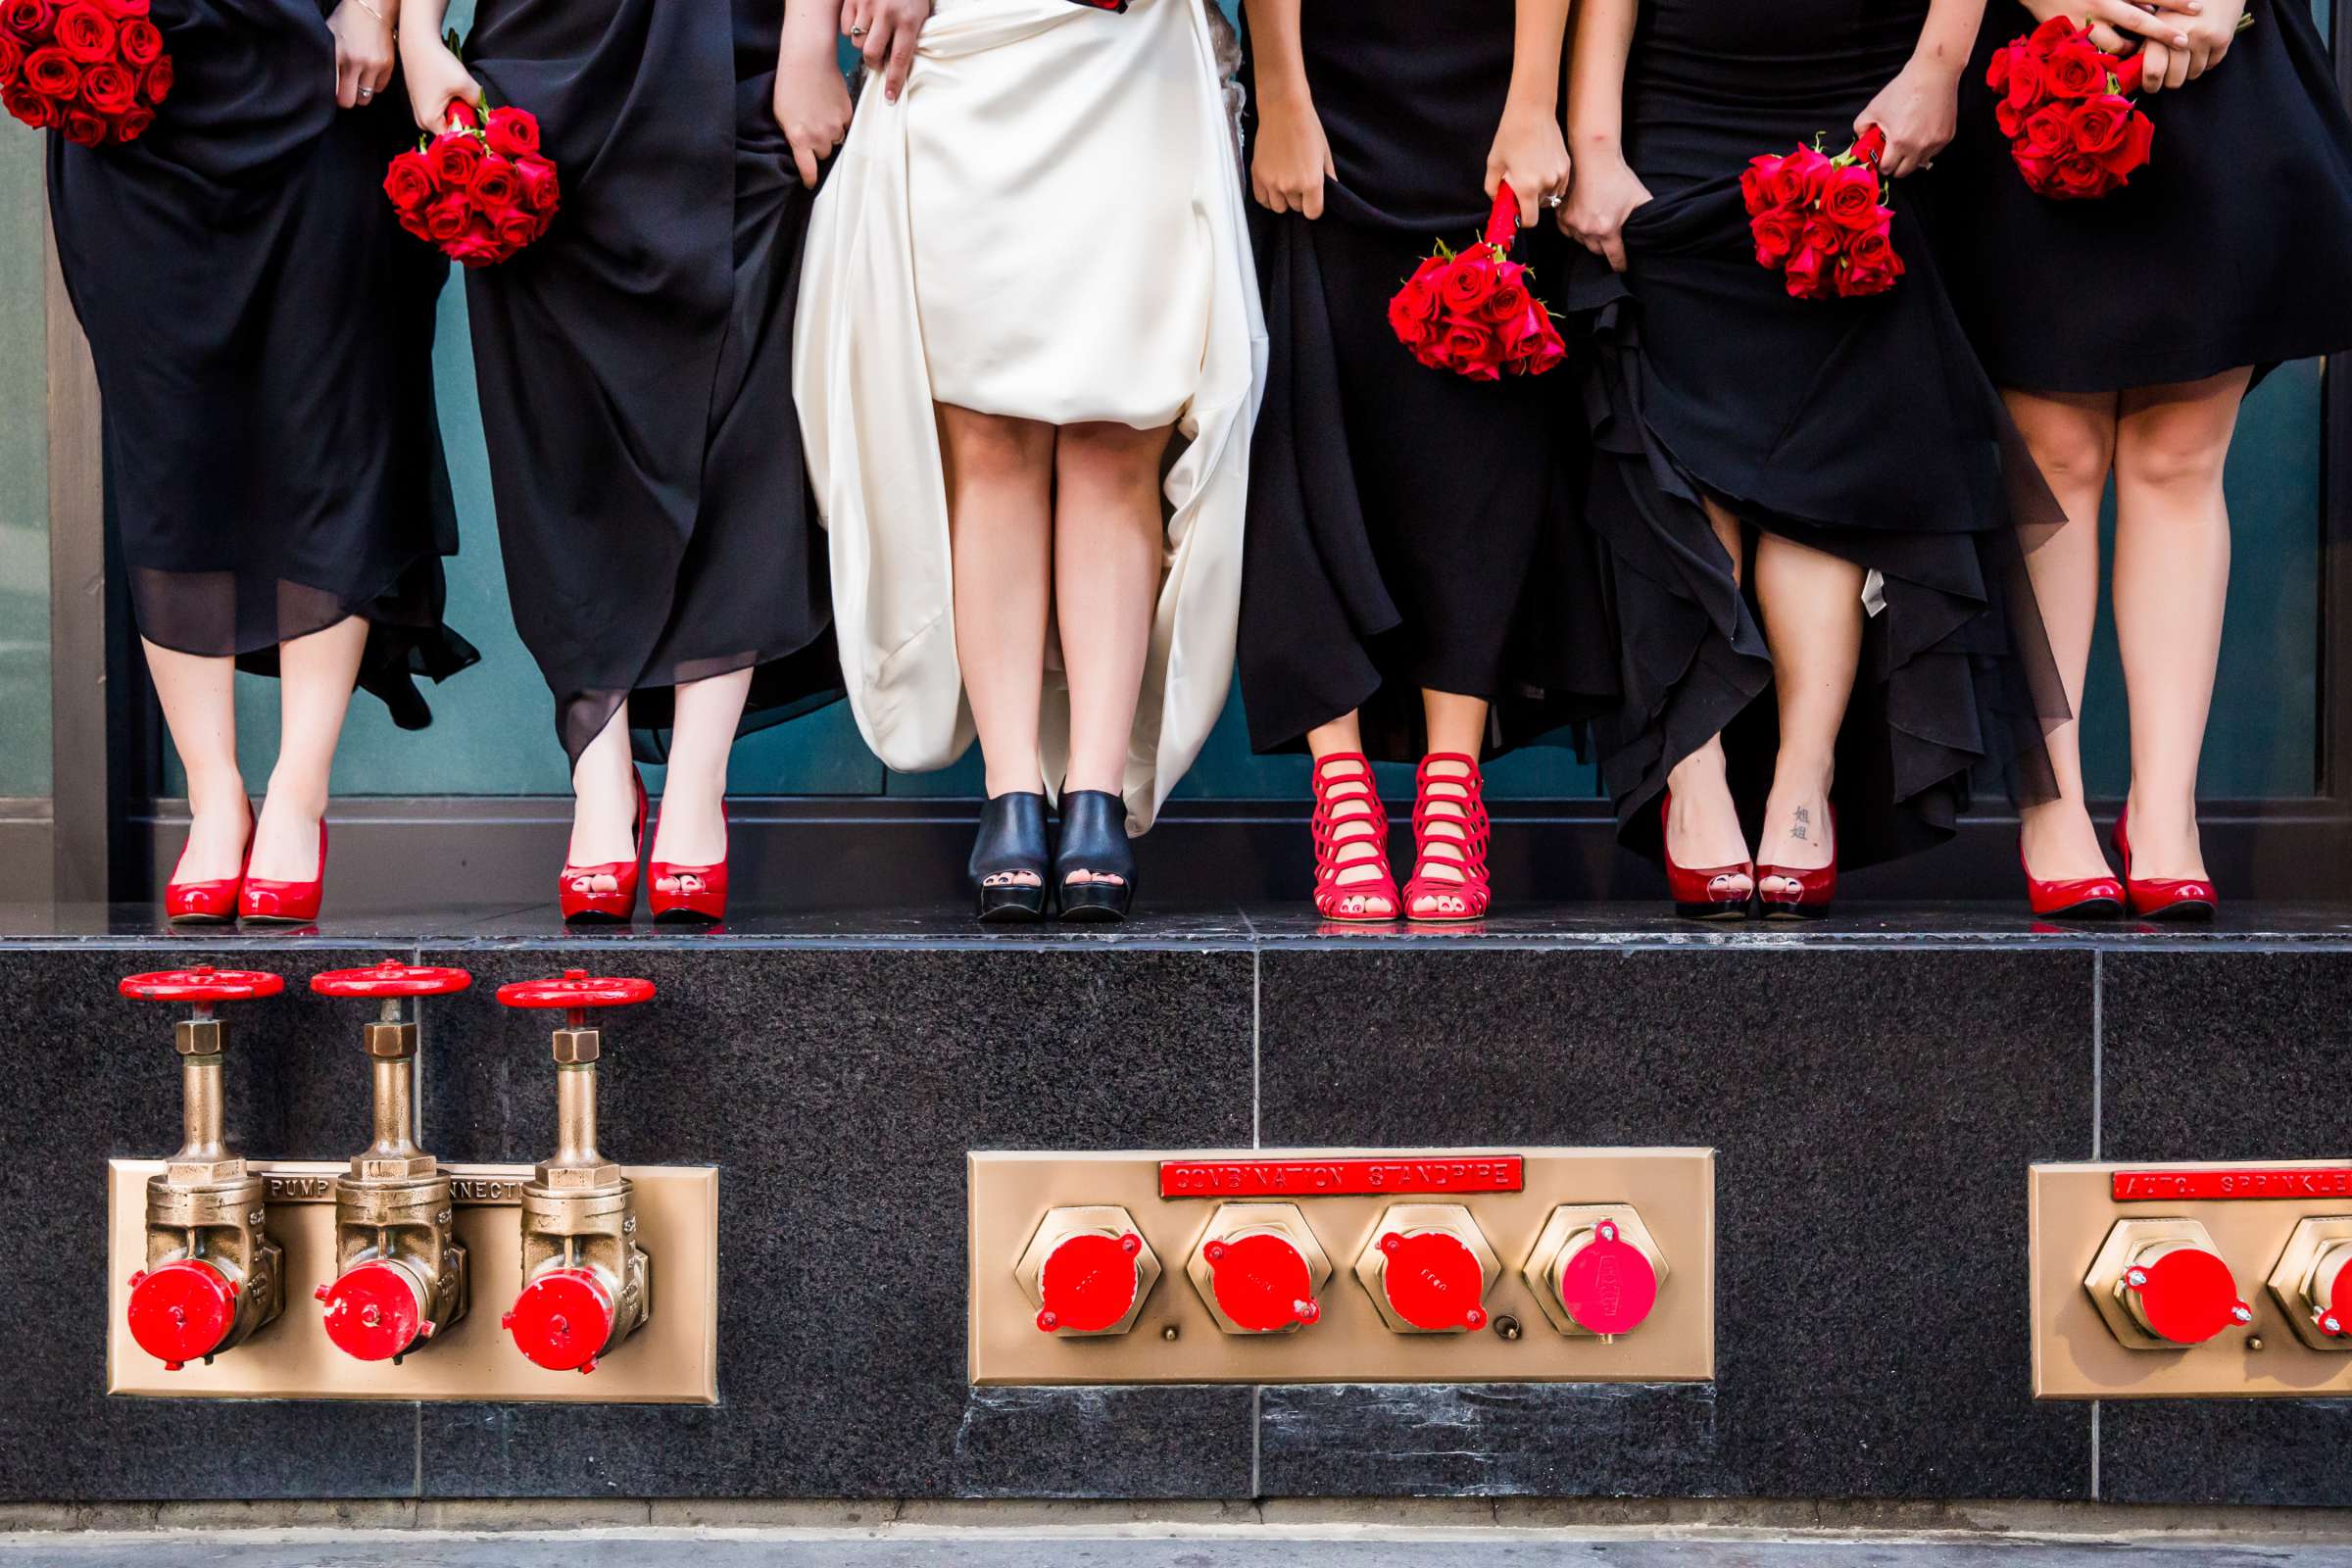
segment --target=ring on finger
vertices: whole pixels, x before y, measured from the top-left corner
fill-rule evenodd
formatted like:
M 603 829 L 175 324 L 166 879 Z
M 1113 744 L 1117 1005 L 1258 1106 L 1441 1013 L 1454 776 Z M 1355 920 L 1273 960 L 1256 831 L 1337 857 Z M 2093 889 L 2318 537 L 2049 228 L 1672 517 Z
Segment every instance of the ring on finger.
M 854 39 L 859 39 L 865 36 L 869 29 L 863 25 L 855 25 L 849 29 L 848 36 Z

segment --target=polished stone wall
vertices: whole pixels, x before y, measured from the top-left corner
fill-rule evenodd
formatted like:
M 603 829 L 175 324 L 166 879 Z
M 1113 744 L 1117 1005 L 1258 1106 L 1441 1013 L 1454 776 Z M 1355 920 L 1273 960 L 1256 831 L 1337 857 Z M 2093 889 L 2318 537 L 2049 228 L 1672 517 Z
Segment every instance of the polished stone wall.
M 345 926 L 299 938 L 169 939 L 90 911 L 0 913 L 0 1129 L 13 1276 L 0 1325 L 0 1500 L 322 1496 L 1202 1496 L 1492 1494 L 2170 1500 L 2352 1504 L 2352 1404 L 2310 1401 L 2035 1404 L 2028 1395 L 2024 1168 L 2034 1159 L 2342 1156 L 2342 1063 L 2352 1031 L 2352 920 L 2276 914 L 2209 935 L 2043 935 L 1999 919 L 1896 915 L 1772 935 L 1641 924 L 1614 910 L 1461 932 L 1319 938 L 1299 919 L 1235 911 L 1148 921 L 1113 936 L 983 939 L 958 924 L 744 920 L 720 936 L 564 937 L 540 913 Z M 544 1021 L 497 1007 L 494 983 L 576 965 L 655 979 L 661 999 L 612 1021 L 604 1142 L 624 1160 L 715 1163 L 721 1170 L 721 1401 L 715 1408 L 196 1402 L 105 1397 L 100 1161 L 169 1150 L 178 1128 L 165 1009 L 114 997 L 119 974 L 210 959 L 308 974 L 393 956 L 470 968 L 476 989 L 424 1005 L 425 1141 L 447 1159 L 531 1160 L 552 1136 Z M 1708 1387 L 1324 1387 L 973 1390 L 963 1383 L 962 1162 L 966 1149 L 1252 1145 L 1685 1144 L 1719 1151 L 1719 1379 Z M 353 1010 L 296 988 L 236 1011 L 231 1129 L 253 1154 L 340 1159 L 363 1138 L 366 1082 Z

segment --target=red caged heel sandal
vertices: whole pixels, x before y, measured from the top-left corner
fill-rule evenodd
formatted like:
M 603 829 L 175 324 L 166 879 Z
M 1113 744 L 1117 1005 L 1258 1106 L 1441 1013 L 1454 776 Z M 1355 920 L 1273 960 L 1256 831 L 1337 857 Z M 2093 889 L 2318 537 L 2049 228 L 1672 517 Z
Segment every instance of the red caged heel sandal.
M 1417 771 L 1413 824 L 1416 861 L 1415 872 L 1402 889 L 1406 918 L 1420 923 L 1463 923 L 1483 919 L 1490 906 L 1491 889 L 1487 858 L 1491 835 L 1490 817 L 1483 800 L 1483 777 L 1477 758 L 1463 754 L 1433 753 L 1424 758 Z M 1463 908 L 1415 912 L 1417 899 L 1457 900 Z M 1460 764 L 1462 773 L 1433 771 L 1433 764 Z M 1431 875 L 1425 867 L 1438 867 L 1456 875 Z
M 656 920 L 719 922 L 725 916 L 728 890 L 728 858 L 723 840 L 718 860 L 709 864 L 683 864 L 656 858 L 650 862 L 649 906 Z M 725 808 L 722 801 L 722 834 L 725 829 Z
M 1388 855 L 1389 820 L 1378 795 L 1370 760 L 1361 753 L 1331 753 L 1315 760 L 1311 778 L 1315 804 L 1310 823 L 1315 851 L 1314 906 L 1323 919 L 1350 923 L 1386 923 L 1397 919 L 1402 906 Z M 1354 845 L 1369 846 L 1370 853 L 1342 859 L 1342 852 Z M 1357 906 L 1352 911 L 1345 907 L 1351 900 Z
M 1689 868 L 1678 865 L 1666 844 L 1672 798 L 1670 790 L 1663 793 L 1660 809 L 1661 851 L 1672 900 L 1677 913 L 1683 917 L 1707 919 L 1743 918 L 1748 914 L 1757 880 L 1753 859 L 1714 867 Z M 1745 879 L 1746 887 L 1735 886 L 1735 879 Z
M 649 800 L 641 776 L 632 767 L 636 798 L 633 832 L 633 854 L 628 860 L 564 866 L 559 880 L 559 902 L 562 917 L 568 922 L 626 922 L 633 914 L 640 873 L 639 860 L 642 852 Z M 615 885 L 608 891 L 594 888 L 595 880 L 610 876 Z

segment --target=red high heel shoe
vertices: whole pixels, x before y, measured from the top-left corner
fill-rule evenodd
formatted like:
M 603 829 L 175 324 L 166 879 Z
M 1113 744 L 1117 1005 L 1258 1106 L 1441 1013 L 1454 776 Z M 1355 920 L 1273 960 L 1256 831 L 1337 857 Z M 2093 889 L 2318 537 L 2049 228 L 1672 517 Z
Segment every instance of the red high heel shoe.
M 1322 919 L 1348 923 L 1385 923 L 1396 920 L 1403 906 L 1388 857 L 1388 818 L 1378 795 L 1370 760 L 1362 753 L 1330 754 L 1316 760 L 1311 777 L 1315 803 L 1310 824 L 1315 852 L 1314 906 Z M 1340 852 L 1351 845 L 1368 845 L 1372 853 L 1343 861 Z M 1339 816 L 1335 808 L 1359 805 L 1369 808 Z M 1343 908 L 1351 899 L 1359 904 L 1355 913 Z M 1348 770 L 1333 773 L 1334 764 Z
M 322 902 L 328 839 L 326 822 L 319 822 L 318 863 L 314 877 L 306 880 L 285 880 L 261 878 L 245 875 L 237 901 L 240 919 L 258 923 L 305 924 L 317 920 Z
M 2112 840 L 2123 864 L 2123 876 L 2131 913 L 2147 920 L 2187 921 L 2211 919 L 2216 911 L 2218 901 L 2210 882 L 2198 879 L 2134 879 L 2132 874 L 2132 854 L 2128 837 L 2128 808 L 2119 814 Z
M 2113 876 L 2045 881 L 2034 876 L 2026 858 L 2021 831 L 2019 858 L 2028 885 L 2029 903 L 2032 913 L 2040 918 L 2110 918 L 2120 915 L 2125 909 L 2125 887 Z
M 649 803 L 641 774 L 632 768 L 636 799 L 633 827 L 633 850 L 629 860 L 577 865 L 565 863 L 559 877 L 559 907 L 565 922 L 626 922 L 633 914 L 640 873 L 639 866 Z M 611 890 L 595 890 L 593 882 L 602 877 L 611 877 L 614 885 Z
M 1664 843 L 1671 810 L 1671 790 L 1663 793 L 1660 811 L 1661 846 L 1671 896 L 1677 914 L 1689 918 L 1714 919 L 1746 917 L 1754 894 L 1757 868 L 1752 860 L 1712 867 L 1687 868 L 1678 864 Z M 1728 885 L 1736 878 L 1746 878 L 1748 886 L 1742 890 Z
M 1838 881 L 1837 847 L 1837 814 L 1834 805 L 1829 808 L 1829 819 L 1832 832 L 1832 858 L 1826 866 L 1815 868 L 1797 868 L 1758 862 L 1755 885 L 1760 910 L 1767 918 L 1811 918 L 1825 914 L 1833 904 Z M 1796 890 L 1766 890 L 1765 881 L 1776 878 L 1797 883 Z
M 724 919 L 728 891 L 727 854 L 722 838 L 722 853 L 717 862 L 702 865 L 677 863 L 656 858 L 649 862 L 649 906 L 656 919 L 716 921 Z M 725 808 L 722 800 L 722 835 L 726 825 Z M 690 880 L 691 888 L 676 885 Z M 665 891 L 663 881 L 673 883 Z
M 1483 775 L 1476 758 L 1463 754 L 1429 753 L 1417 768 L 1413 818 L 1416 869 L 1401 891 L 1406 919 L 1421 923 L 1466 923 L 1484 918 L 1491 904 L 1491 887 L 1487 858 L 1491 835 L 1490 817 L 1483 800 Z M 1465 906 L 1460 912 L 1414 913 L 1416 899 L 1459 899 Z M 1424 864 L 1447 866 L 1458 871 L 1458 877 L 1429 876 L 1419 869 Z M 1461 775 L 1433 773 L 1434 763 L 1459 763 L 1466 769 Z M 1446 814 L 1434 808 L 1453 806 L 1459 814 Z
M 244 866 L 249 863 L 256 811 L 248 802 L 248 831 L 237 876 L 202 881 L 179 881 L 177 868 L 184 863 L 187 852 L 185 846 L 166 890 L 165 907 L 168 920 L 174 923 L 205 924 L 229 922 L 236 917 L 244 877 Z

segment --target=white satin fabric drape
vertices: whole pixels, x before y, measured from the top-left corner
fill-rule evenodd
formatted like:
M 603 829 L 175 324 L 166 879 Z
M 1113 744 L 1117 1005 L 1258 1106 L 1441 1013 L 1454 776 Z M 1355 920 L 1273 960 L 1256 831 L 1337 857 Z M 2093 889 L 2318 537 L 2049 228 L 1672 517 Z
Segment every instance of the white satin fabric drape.
M 1202 0 L 1138 0 L 1124 16 L 1056 0 L 939 0 L 897 106 L 868 91 L 811 218 L 799 301 L 795 387 L 819 512 L 829 530 L 835 618 L 849 697 L 865 742 L 893 768 L 923 771 L 953 762 L 973 739 L 955 646 L 949 529 L 933 400 L 1059 424 L 1097 420 L 1179 427 L 1165 482 L 1165 564 L 1123 788 L 1132 832 L 1145 830 L 1202 744 L 1226 699 L 1233 670 L 1250 436 L 1265 374 L 1266 345 L 1233 145 Z M 1067 701 L 1057 655 L 1048 654 L 1043 777 L 1057 783 L 1066 750 Z

